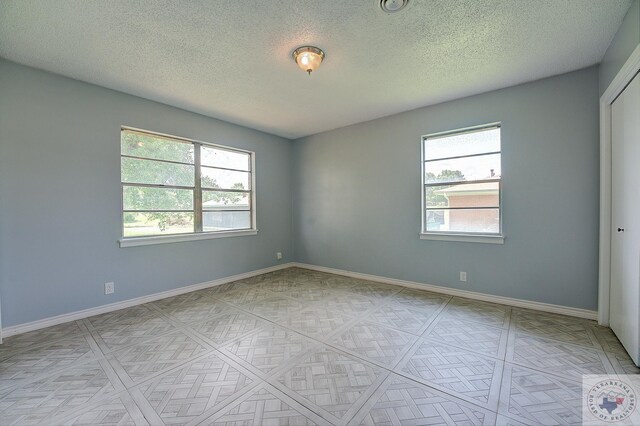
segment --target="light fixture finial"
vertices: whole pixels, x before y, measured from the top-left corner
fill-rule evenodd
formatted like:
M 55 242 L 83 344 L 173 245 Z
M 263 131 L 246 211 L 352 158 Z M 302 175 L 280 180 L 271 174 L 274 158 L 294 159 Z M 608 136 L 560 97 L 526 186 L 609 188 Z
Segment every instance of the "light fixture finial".
M 312 46 L 301 46 L 294 50 L 292 54 L 294 60 L 302 70 L 307 72 L 309 75 L 319 67 L 325 57 L 325 53 L 320 49 L 316 47 Z

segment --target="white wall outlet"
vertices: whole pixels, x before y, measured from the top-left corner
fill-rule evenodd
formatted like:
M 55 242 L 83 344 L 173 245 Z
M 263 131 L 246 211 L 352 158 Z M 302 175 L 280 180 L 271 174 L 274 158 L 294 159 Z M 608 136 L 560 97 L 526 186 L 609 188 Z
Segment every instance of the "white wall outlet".
M 104 289 L 105 295 L 112 294 L 115 292 L 115 287 L 114 282 L 107 282 L 106 284 L 105 282 Z
M 467 273 L 462 271 L 460 271 L 460 281 L 465 282 L 467 281 Z
M 281 252 L 277 252 L 276 255 L 277 260 L 282 260 L 282 256 L 283 257 Z

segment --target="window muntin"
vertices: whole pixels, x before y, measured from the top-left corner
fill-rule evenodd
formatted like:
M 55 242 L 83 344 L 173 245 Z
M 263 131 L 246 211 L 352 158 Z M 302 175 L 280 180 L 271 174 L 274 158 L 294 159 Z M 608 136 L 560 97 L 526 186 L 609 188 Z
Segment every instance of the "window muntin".
M 123 127 L 121 131 L 121 169 L 123 238 L 148 237 L 167 235 L 211 233 L 246 230 L 255 230 L 255 202 L 253 165 L 254 153 L 225 147 Z
M 501 145 L 499 124 L 492 124 L 473 128 L 431 135 L 423 137 L 423 234 L 501 235 L 502 230 L 501 215 Z

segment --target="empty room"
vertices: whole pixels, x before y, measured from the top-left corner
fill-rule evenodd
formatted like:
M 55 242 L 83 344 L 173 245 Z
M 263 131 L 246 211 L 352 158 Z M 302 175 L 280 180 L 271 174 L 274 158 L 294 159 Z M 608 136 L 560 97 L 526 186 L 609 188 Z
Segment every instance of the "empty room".
M 640 0 L 354 0 L 337 2 L 313 0 L 0 0 L 0 425 L 513 425 L 640 424 L 640 193 Z

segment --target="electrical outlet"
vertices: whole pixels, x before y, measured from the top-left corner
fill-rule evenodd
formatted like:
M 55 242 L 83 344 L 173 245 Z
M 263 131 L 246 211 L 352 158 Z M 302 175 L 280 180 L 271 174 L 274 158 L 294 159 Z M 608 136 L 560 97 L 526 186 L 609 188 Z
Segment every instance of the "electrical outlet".
M 276 255 L 277 260 L 282 260 L 282 256 L 283 257 L 281 252 L 277 252 Z
M 460 273 L 460 281 L 465 282 L 467 281 L 467 273 L 462 271 Z
M 112 294 L 115 292 L 115 287 L 114 282 L 107 282 L 106 284 L 105 282 L 104 289 L 105 295 Z

